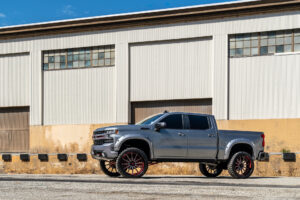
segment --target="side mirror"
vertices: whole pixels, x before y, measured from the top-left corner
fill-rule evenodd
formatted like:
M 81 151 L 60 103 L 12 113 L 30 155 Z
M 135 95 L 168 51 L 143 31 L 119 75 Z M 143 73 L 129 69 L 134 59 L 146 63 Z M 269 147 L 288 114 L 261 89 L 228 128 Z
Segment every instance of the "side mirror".
M 161 129 L 166 127 L 166 123 L 164 122 L 159 122 L 155 124 L 155 131 L 159 131 Z

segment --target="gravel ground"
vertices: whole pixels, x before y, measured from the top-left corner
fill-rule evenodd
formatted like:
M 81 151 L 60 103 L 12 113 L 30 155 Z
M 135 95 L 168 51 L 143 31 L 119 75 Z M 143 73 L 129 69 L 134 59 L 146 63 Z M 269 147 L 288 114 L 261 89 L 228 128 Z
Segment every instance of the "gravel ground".
M 52 199 L 70 199 L 74 200 L 81 199 L 116 199 L 120 200 L 131 199 L 178 199 L 182 200 L 187 199 L 278 199 L 300 199 L 300 177 L 254 177 L 244 180 L 238 180 L 227 177 L 221 177 L 213 179 L 193 176 L 148 176 L 138 179 L 112 178 L 99 175 L 0 175 L 0 199 L 24 199 L 29 200 Z

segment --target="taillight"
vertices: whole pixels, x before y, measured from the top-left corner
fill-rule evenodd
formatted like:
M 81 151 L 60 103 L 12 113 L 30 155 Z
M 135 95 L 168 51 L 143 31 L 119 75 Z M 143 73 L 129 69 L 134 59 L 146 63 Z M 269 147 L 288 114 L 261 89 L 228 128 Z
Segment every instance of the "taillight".
M 265 135 L 263 133 L 261 136 L 263 140 L 262 141 L 262 146 L 265 147 Z

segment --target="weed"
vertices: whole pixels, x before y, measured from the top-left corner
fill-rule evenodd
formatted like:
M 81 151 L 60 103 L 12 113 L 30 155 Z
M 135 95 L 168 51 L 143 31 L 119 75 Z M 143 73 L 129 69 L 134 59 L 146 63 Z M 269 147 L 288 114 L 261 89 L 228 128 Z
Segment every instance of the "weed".
M 281 151 L 283 153 L 289 153 L 292 152 L 288 149 L 283 148 Z

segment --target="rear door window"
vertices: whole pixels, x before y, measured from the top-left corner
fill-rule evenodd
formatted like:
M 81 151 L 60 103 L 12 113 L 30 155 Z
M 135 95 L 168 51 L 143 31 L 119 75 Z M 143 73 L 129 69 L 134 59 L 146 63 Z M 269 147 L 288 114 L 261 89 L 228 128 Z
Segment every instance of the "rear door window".
M 161 122 L 165 122 L 166 124 L 166 129 L 183 129 L 183 125 L 182 116 L 181 114 L 172 114 L 174 115 L 169 115 L 160 121 Z
M 207 117 L 205 116 L 189 115 L 188 116 L 190 124 L 190 129 L 204 130 L 209 129 L 209 122 Z

